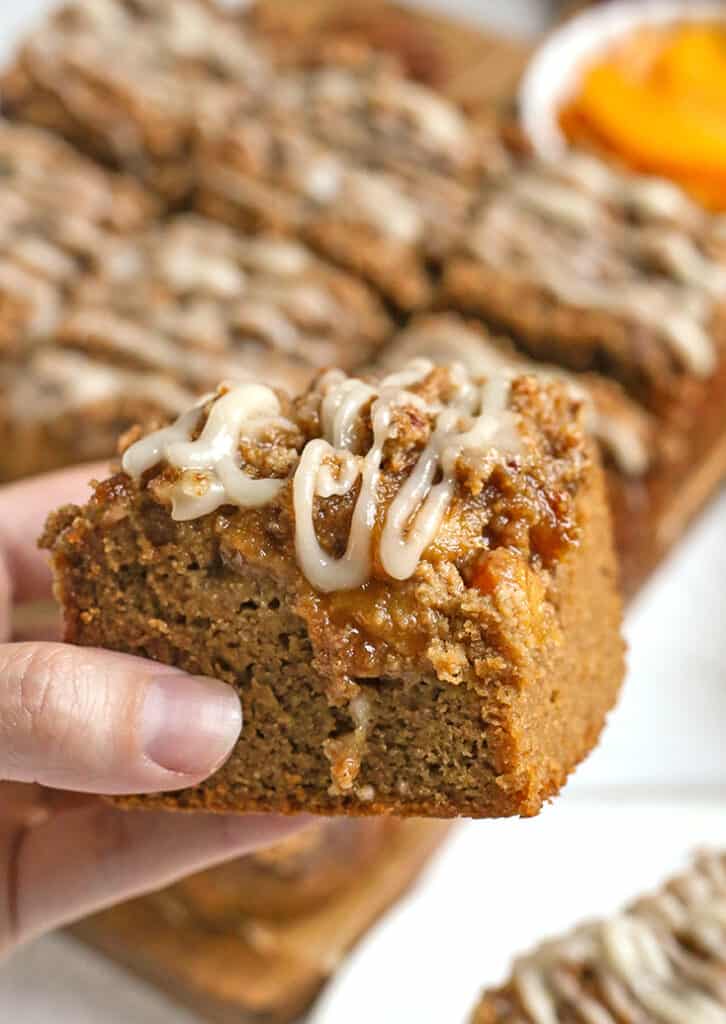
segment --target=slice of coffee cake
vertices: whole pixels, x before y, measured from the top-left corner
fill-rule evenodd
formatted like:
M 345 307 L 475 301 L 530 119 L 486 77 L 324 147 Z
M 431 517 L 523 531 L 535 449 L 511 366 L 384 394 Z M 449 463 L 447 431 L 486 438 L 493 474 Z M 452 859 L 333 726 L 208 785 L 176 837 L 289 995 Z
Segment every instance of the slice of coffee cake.
M 247 724 L 228 764 L 202 786 L 179 793 L 127 799 L 128 806 L 431 816 L 535 814 L 594 744 L 616 697 L 623 672 L 620 612 L 602 472 L 582 422 L 582 403 L 558 382 L 495 374 L 479 377 L 419 360 L 382 379 L 362 380 L 329 370 L 295 403 L 260 383 L 225 387 L 170 426 L 137 441 L 124 452 L 122 472 L 100 484 L 86 508 L 69 507 L 52 516 L 44 542 L 52 551 L 68 641 L 134 652 L 226 680 L 239 690 Z

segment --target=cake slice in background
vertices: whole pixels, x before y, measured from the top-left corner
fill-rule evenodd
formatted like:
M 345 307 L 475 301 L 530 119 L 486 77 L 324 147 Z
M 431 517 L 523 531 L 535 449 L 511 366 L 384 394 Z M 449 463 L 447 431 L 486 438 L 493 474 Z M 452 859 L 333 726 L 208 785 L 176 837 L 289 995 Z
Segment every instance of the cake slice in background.
M 99 271 L 114 240 L 140 230 L 156 213 L 156 204 L 135 181 L 99 167 L 58 138 L 33 126 L 12 124 L 0 118 L 0 346 L 0 358 L 15 358 L 30 344 L 42 341 L 53 333 L 76 286 L 79 275 L 86 270 Z
M 453 103 L 399 74 L 386 63 L 373 60 L 359 67 L 329 64 L 319 68 L 293 70 L 279 76 L 271 95 L 252 96 L 232 86 L 216 92 L 199 115 L 196 204 L 202 212 L 246 230 L 268 228 L 302 236 L 328 257 L 368 279 L 402 311 L 424 307 L 432 298 L 432 264 L 440 262 L 464 226 L 474 195 L 470 185 L 478 179 L 484 161 L 474 128 Z
M 598 370 L 617 378 L 631 394 L 656 412 L 670 411 L 672 405 L 686 406 L 720 368 L 723 357 L 726 289 L 726 243 L 721 222 L 692 203 L 677 187 L 663 180 L 619 173 L 595 158 L 573 152 L 553 166 L 528 161 L 483 189 L 474 218 L 446 272 L 442 300 L 501 329 L 532 355 L 579 371 Z
M 248 920 L 288 922 L 324 907 L 352 886 L 369 866 L 380 858 L 404 823 L 389 817 L 374 818 L 340 818 L 311 826 L 275 846 L 192 875 L 153 896 L 165 918 L 216 931 L 241 931 Z
M 24 40 L 15 60 L 0 79 L 4 110 L 11 118 L 35 123 L 62 135 L 93 156 L 136 175 L 168 201 L 178 201 L 187 194 L 193 182 L 191 154 L 197 103 L 226 82 L 234 82 L 241 90 L 256 91 L 270 87 L 272 68 L 261 41 L 240 20 L 207 0 L 137 0 L 132 5 L 121 0 L 72 0 L 50 13 L 46 20 Z
M 300 242 L 263 236 L 243 237 L 218 224 L 190 215 L 180 215 L 123 239 L 104 238 L 102 251 L 88 269 L 72 266 L 67 291 L 37 337 L 32 336 L 32 324 L 17 324 L 12 335 L 13 346 L 7 359 L 0 350 L 0 480 L 114 455 L 119 436 L 136 424 L 153 424 L 180 414 L 221 379 L 254 373 L 293 390 L 306 385 L 321 367 L 330 363 L 352 367 L 362 358 L 371 358 L 390 330 L 389 320 L 378 300 L 364 284 L 322 260 Z M 29 231 L 29 242 L 40 248 L 44 241 L 37 228 Z M 23 251 L 16 244 L 7 258 L 20 263 Z M 39 276 L 38 289 L 52 288 Z M 65 251 L 58 246 L 55 259 L 61 260 Z
M 102 912 L 73 926 L 72 935 L 157 987 L 174 1001 L 188 1007 L 213 1024 L 289 1024 L 300 1019 L 352 948 L 414 884 L 449 832 L 450 825 L 439 822 L 411 821 L 397 823 L 385 822 L 386 837 L 377 854 L 351 868 L 347 883 L 326 900 L 290 917 L 242 915 L 226 927 L 212 927 L 193 917 L 175 898 L 170 902 L 155 896 L 144 897 Z M 365 826 L 366 832 L 375 821 L 358 822 L 342 821 L 337 825 Z M 289 894 L 294 904 L 295 890 Z
M 114 248 L 148 224 L 157 212 L 157 204 L 134 180 L 108 171 L 90 161 L 60 139 L 40 129 L 0 120 L 0 417 L 0 481 L 95 456 L 111 454 L 120 428 L 142 418 L 149 407 L 143 395 L 153 388 L 158 408 L 171 412 L 189 402 L 190 392 L 172 394 L 158 378 L 142 381 L 135 375 L 127 390 L 133 394 L 126 419 L 111 417 L 104 438 L 94 437 L 94 429 L 104 430 L 93 410 L 96 400 L 108 392 L 110 383 L 104 369 L 71 354 L 46 351 L 54 341 L 84 275 L 103 272 Z M 72 402 L 59 417 L 62 394 L 73 395 L 90 411 L 85 423 L 79 422 Z M 53 430 L 38 427 L 53 422 Z
M 445 268 L 440 305 L 478 319 L 494 333 L 506 335 L 520 353 L 580 374 L 611 378 L 652 421 L 657 445 L 649 472 L 620 482 L 612 489 L 618 548 L 625 566 L 625 588 L 631 595 L 679 537 L 723 477 L 726 469 L 726 240 L 721 219 L 698 207 L 670 182 L 616 171 L 592 156 L 571 152 L 555 166 L 527 160 L 514 172 L 483 189 L 472 224 Z
M 691 866 L 652 895 L 644 896 L 616 916 L 582 925 L 562 937 L 548 941 L 516 961 L 510 978 L 502 987 L 485 992 L 470 1024 L 569 1024 L 573 1022 L 672 1022 L 718 1024 L 726 1018 L 726 941 L 723 910 L 726 899 L 726 856 L 715 852 L 696 855 Z

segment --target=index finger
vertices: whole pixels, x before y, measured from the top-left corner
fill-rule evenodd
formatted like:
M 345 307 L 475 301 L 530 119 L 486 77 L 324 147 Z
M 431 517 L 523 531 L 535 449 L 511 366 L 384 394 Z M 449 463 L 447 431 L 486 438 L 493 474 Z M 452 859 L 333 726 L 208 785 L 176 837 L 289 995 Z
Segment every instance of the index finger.
M 65 504 L 82 503 L 88 499 L 91 479 L 100 479 L 108 475 L 107 463 L 95 463 L 38 476 L 0 488 L 0 560 L 5 566 L 5 583 L 0 585 L 0 617 L 3 598 L 9 599 L 2 591 L 9 589 L 12 600 L 18 603 L 41 599 L 50 595 L 51 577 L 47 558 L 36 546 L 49 512 Z M 0 566 L 0 580 L 4 574 Z

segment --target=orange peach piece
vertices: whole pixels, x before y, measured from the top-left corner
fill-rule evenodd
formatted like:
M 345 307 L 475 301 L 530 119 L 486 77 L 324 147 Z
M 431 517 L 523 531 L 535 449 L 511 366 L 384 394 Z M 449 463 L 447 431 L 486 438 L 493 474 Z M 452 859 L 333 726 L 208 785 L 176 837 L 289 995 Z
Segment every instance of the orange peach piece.
M 674 96 L 680 96 L 691 104 L 705 104 L 726 114 L 726 32 L 706 25 L 681 30 L 661 54 L 654 71 L 653 78 L 654 84 Z
M 619 72 L 606 66 L 592 68 L 585 78 L 578 104 L 597 131 L 630 160 L 653 170 L 694 177 L 701 173 L 711 175 L 726 174 L 726 113 L 721 116 L 702 111 L 690 110 L 675 102 L 672 97 L 659 96 L 643 84 L 631 81 Z

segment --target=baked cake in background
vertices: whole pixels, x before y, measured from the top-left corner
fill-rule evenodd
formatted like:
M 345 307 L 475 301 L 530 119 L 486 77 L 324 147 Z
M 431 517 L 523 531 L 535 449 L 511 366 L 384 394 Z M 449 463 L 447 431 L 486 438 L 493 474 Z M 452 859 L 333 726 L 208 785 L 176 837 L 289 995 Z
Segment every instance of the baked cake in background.
M 368 819 L 337 819 L 313 825 L 273 847 L 193 875 L 156 894 L 161 910 L 171 919 L 190 920 L 216 931 L 242 931 L 246 920 L 277 921 L 297 918 L 331 902 L 354 883 L 362 872 L 382 854 L 393 834 L 403 826 L 397 819 L 383 817 Z
M 555 361 L 576 371 L 597 370 L 614 376 L 639 400 L 658 413 L 670 412 L 673 402 L 685 399 L 689 380 L 708 380 L 718 368 L 724 346 L 723 307 L 726 296 L 726 229 L 723 222 L 697 207 L 675 186 L 663 180 L 620 174 L 594 158 L 574 153 L 551 167 L 528 161 L 484 190 L 472 223 L 447 268 L 442 301 L 502 328 L 535 357 Z
M 448 823 L 412 820 L 395 824 L 389 821 L 379 854 L 356 863 L 346 883 L 328 899 L 290 917 L 243 916 L 225 928 L 211 927 L 193 916 L 175 898 L 161 907 L 158 896 L 143 897 L 104 911 L 73 926 L 72 935 L 125 966 L 212 1024 L 290 1024 L 301 1017 L 350 951 L 382 915 L 413 886 L 450 831 Z M 348 824 L 367 833 L 379 823 L 369 819 L 363 822 L 337 821 L 338 828 Z M 275 884 L 279 893 L 286 883 L 281 879 Z
M 159 379 L 126 378 L 124 386 L 133 397 L 126 420 L 112 417 L 105 438 L 97 439 L 89 427 L 95 417 L 79 422 L 76 413 L 80 406 L 90 410 L 116 387 L 102 368 L 56 347 L 58 333 L 84 274 L 104 272 L 113 248 L 148 224 L 158 212 L 155 203 L 134 180 L 107 171 L 82 156 L 63 141 L 39 128 L 2 121 L 0 125 L 0 396 L 0 481 L 112 452 L 119 429 L 145 413 L 151 400 L 156 408 L 172 411 L 188 401 L 188 392 L 169 394 Z
M 0 120 L 0 343 L 0 356 L 6 358 L 21 355 L 25 348 L 51 336 L 75 288 L 80 274 L 89 269 L 99 270 L 104 264 L 111 239 L 136 231 L 153 217 L 154 203 L 133 180 L 107 172 L 80 155 L 59 139 L 37 128 Z
M 706 213 L 669 182 L 616 172 L 597 159 L 573 153 L 552 167 L 529 161 L 483 190 L 473 222 L 445 269 L 440 304 L 479 319 L 484 325 L 511 338 L 518 349 L 532 358 L 557 364 L 579 374 L 597 374 L 615 380 L 652 420 L 658 447 L 652 453 L 649 472 L 612 490 L 626 588 L 630 594 L 665 554 L 724 474 L 726 423 L 726 234 L 723 219 Z
M 374 60 L 360 67 L 329 66 L 279 75 L 271 96 L 251 97 L 234 88 L 216 95 L 200 119 L 197 203 L 202 212 L 247 230 L 263 227 L 301 235 L 329 257 L 365 277 L 401 310 L 419 309 L 432 301 L 431 263 L 438 264 L 463 229 L 474 195 L 470 185 L 482 174 L 482 155 L 474 128 L 453 104 Z
M 705 852 L 695 857 L 691 866 L 652 895 L 643 896 L 616 916 L 582 925 L 558 939 L 550 940 L 516 961 L 510 978 L 502 987 L 485 992 L 470 1024 L 573 1024 L 623 1022 L 672 1022 L 716 1024 L 726 1019 L 726 928 L 723 921 L 726 904 L 726 854 Z
M 168 199 L 177 200 L 189 191 L 193 140 L 198 103 L 225 82 L 234 82 L 241 89 L 253 92 L 270 88 L 272 67 L 259 39 L 249 32 L 239 15 L 227 14 L 222 6 L 206 0 L 73 0 L 60 6 L 24 40 L 15 61 L 0 79 L 4 110 L 12 117 L 40 124 L 70 139 L 83 150 L 115 166 L 131 172 Z
M 29 330 L 19 331 L 26 349 L 3 363 L 0 399 L 0 480 L 115 454 L 119 436 L 136 423 L 150 423 L 178 415 L 201 394 L 214 388 L 220 379 L 240 379 L 254 372 L 292 391 L 307 384 L 318 370 L 329 363 L 351 366 L 367 353 L 372 355 L 391 329 L 377 298 L 360 282 L 324 262 L 298 241 L 263 237 L 242 237 L 219 224 L 185 214 L 126 239 L 106 240 L 103 255 L 91 270 L 73 276 L 73 299 L 57 312 L 48 334 L 30 345 Z
M 369 0 L 363 5 L 350 6 L 334 0 L 261 0 L 250 9 L 244 4 L 237 5 L 245 22 L 251 21 L 270 43 L 277 62 L 292 65 L 364 60 L 372 53 L 393 60 L 406 76 L 434 89 L 455 103 L 480 125 L 485 126 L 492 142 L 508 134 L 514 122 L 516 92 L 519 79 L 532 52 L 531 41 L 487 31 L 437 12 L 382 0 Z

